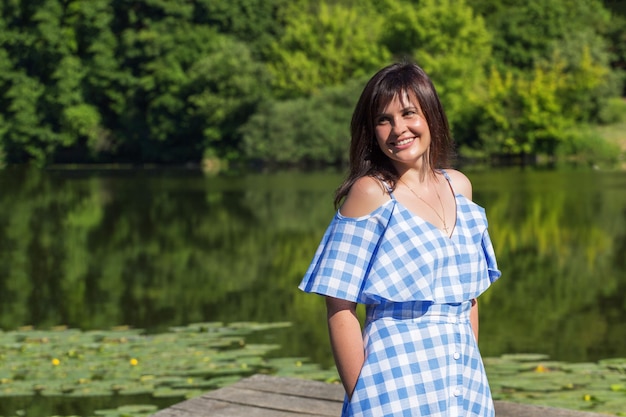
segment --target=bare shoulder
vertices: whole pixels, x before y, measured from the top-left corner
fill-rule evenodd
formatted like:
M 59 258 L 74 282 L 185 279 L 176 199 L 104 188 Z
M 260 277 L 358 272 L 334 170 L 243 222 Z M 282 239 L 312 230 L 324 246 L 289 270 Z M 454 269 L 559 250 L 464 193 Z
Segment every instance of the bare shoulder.
M 380 180 L 368 176 L 359 178 L 352 186 L 345 200 L 340 209 L 342 215 L 348 217 L 360 217 L 369 214 L 390 199 L 388 192 Z
M 472 198 L 472 186 L 471 182 L 466 175 L 461 172 L 457 170 L 451 169 L 445 169 L 451 180 L 452 185 L 455 191 L 463 195 L 467 198 L 471 200 Z

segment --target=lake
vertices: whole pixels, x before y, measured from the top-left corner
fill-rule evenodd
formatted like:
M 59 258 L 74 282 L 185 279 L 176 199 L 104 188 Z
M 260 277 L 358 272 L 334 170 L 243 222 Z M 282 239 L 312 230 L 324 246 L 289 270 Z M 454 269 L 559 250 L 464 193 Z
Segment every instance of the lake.
M 297 287 L 334 212 L 331 195 L 343 177 L 335 172 L 208 176 L 199 171 L 180 169 L 106 170 L 41 170 L 7 169 L 0 172 L 0 328 L 7 330 L 27 325 L 43 328 L 61 325 L 82 329 L 106 329 L 118 325 L 129 325 L 153 333 L 166 331 L 169 327 L 211 321 L 293 322 L 291 327 L 258 336 L 264 341 L 282 345 L 273 356 L 295 356 L 327 366 L 333 366 L 326 332 L 324 299 L 297 291 Z M 480 300 L 481 324 L 480 346 L 484 356 L 496 356 L 505 353 L 544 353 L 556 360 L 579 362 L 626 356 L 626 214 L 626 172 L 543 171 L 515 169 L 465 171 L 474 184 L 474 200 L 486 209 L 502 277 Z

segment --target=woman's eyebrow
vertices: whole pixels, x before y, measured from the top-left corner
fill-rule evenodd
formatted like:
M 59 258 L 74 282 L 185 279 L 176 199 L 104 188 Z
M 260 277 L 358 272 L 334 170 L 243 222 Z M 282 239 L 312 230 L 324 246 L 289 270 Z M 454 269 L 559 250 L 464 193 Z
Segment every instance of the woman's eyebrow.
M 414 110 L 419 111 L 421 107 L 414 105 L 410 104 L 412 105 L 407 105 L 401 108 L 399 112 L 403 112 L 409 110 Z M 376 114 L 375 116 L 378 117 L 383 116 L 387 116 L 392 114 L 384 111 L 380 111 L 382 112 Z

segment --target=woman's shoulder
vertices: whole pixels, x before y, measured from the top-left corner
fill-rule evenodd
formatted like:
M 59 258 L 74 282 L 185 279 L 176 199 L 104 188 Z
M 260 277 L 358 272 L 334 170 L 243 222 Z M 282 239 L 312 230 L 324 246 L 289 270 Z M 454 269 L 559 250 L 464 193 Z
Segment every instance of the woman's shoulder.
M 471 182 L 467 176 L 461 172 L 457 170 L 453 169 L 445 169 L 444 172 L 446 173 L 455 192 L 463 195 L 467 198 L 471 200 L 472 198 L 472 186 Z
M 349 217 L 361 217 L 369 214 L 378 208 L 386 202 L 390 200 L 389 192 L 386 186 L 382 181 L 371 176 L 365 176 L 357 179 L 351 187 L 344 202 L 339 210 L 342 216 Z

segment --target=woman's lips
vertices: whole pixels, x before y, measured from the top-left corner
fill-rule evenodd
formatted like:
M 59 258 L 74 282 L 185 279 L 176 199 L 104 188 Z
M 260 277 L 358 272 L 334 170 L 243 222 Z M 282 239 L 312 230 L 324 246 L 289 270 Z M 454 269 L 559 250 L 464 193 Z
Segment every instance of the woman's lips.
M 412 138 L 408 138 L 397 141 L 395 144 L 396 147 L 402 147 L 411 144 L 415 139 L 413 136 Z

